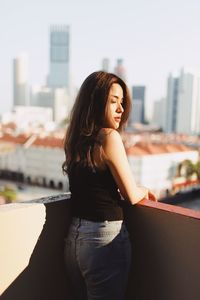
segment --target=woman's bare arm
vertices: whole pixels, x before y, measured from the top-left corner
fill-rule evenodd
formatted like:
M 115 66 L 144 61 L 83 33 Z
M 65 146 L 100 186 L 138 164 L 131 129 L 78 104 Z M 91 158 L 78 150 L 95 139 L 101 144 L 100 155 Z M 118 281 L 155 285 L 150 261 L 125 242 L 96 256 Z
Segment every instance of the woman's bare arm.
M 123 197 L 128 200 L 133 204 L 135 204 L 143 199 L 147 199 L 156 200 L 154 195 L 147 188 L 143 187 L 139 187 L 136 183 L 132 174 L 125 150 L 120 134 L 116 130 L 107 128 L 103 128 L 101 131 L 102 137 L 103 135 L 102 142 L 103 155 L 106 163 L 110 169 L 113 176 Z

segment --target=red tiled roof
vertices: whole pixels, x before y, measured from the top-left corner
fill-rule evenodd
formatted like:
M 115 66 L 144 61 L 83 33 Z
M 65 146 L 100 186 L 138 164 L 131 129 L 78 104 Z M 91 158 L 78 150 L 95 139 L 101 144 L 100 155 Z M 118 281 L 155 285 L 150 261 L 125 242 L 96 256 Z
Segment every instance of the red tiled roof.
M 127 155 L 147 155 L 178 152 L 189 151 L 194 151 L 193 149 L 189 147 L 182 144 L 162 143 L 140 142 L 139 142 L 132 146 L 125 146 L 126 148 Z M 50 147 L 55 148 L 53 147 L 63 148 L 64 144 L 64 134 L 59 133 L 61 134 L 57 135 L 51 135 L 42 137 L 40 136 L 35 136 L 35 137 L 30 144 L 31 145 L 37 146 Z M 0 136 L 0 141 L 9 142 L 11 142 L 17 144 L 25 144 L 28 140 L 28 139 L 34 135 L 30 134 L 20 134 L 15 136 L 7 133 L 5 133 Z
M 45 136 L 44 138 L 40 137 L 36 137 L 32 144 L 31 145 L 37 146 L 50 147 L 56 147 L 63 148 L 63 138 L 59 137 L 49 136 Z M 32 135 L 31 134 L 27 135 L 23 134 L 20 134 L 16 136 L 9 134 L 6 133 L 1 136 L 0 137 L 0 141 L 7 142 L 11 142 L 17 144 L 25 144 Z
M 187 146 L 178 144 L 173 144 L 149 143 L 141 142 L 139 143 L 138 143 L 133 146 L 127 147 L 126 150 L 127 155 L 137 155 L 135 156 L 142 155 L 149 155 L 167 153 L 179 152 L 188 151 L 194 151 L 193 149 Z
M 20 134 L 16 136 L 10 135 L 12 134 L 5 133 L 1 136 L 0 137 L 0 141 L 9 142 L 15 143 L 18 144 L 24 144 L 30 137 L 30 135 Z
M 49 147 L 54 148 L 54 147 L 63 148 L 64 146 L 64 144 L 63 139 L 49 136 L 50 137 L 40 138 L 36 138 L 36 139 L 33 143 L 32 145 L 37 146 Z

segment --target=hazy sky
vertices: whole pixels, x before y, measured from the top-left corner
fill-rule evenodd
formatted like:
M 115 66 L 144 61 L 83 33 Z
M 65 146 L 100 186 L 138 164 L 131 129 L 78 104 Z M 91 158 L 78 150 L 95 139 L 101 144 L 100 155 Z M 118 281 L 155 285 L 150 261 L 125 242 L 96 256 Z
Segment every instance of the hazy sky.
M 102 58 L 107 56 L 111 61 L 111 68 L 113 68 L 117 58 L 123 58 L 127 73 L 127 80 L 129 85 L 142 84 L 147 86 L 147 100 L 150 108 L 153 101 L 166 95 L 166 78 L 170 72 L 178 71 L 183 67 L 197 70 L 200 74 L 200 0 L 194 0 L 97 0 L 6 0 L 0 0 L 0 87 L 0 112 L 9 109 L 12 103 L 12 60 L 22 52 L 28 52 L 30 61 L 29 69 L 30 79 L 30 84 L 44 84 L 49 66 L 49 25 L 54 24 L 70 24 L 71 32 L 70 50 L 71 60 L 71 74 L 74 85 L 78 87 L 87 75 L 96 70 L 100 69 Z

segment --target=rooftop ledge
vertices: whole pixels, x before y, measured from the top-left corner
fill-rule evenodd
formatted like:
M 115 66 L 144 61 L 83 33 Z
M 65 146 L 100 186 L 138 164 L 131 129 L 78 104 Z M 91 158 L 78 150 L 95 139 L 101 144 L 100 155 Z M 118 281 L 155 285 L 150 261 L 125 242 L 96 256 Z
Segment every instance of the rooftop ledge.
M 149 300 L 199 300 L 200 294 L 200 287 L 199 283 L 200 273 L 199 255 L 200 251 L 200 212 L 163 203 L 145 200 L 136 205 L 126 205 L 124 209 L 125 217 L 132 245 L 132 263 L 127 290 L 126 300 L 132 299 Z M 73 300 L 65 274 L 63 258 L 64 237 L 66 236 L 70 220 L 70 194 L 65 194 L 44 198 L 24 203 L 0 205 L 0 288 L 1 300 L 10 300 L 14 299 L 27 300 L 56 300 Z

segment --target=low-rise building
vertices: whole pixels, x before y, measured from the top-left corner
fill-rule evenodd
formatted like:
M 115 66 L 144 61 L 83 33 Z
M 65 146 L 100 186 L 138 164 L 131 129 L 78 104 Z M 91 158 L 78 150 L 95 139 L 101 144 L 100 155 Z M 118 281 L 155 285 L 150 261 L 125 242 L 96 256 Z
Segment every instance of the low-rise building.
M 59 189 L 66 191 L 69 189 L 68 180 L 67 176 L 63 175 L 61 166 L 64 160 L 63 141 L 62 137 L 50 136 L 45 136 L 41 137 L 36 134 L 30 135 L 25 135 L 23 134 L 15 136 L 10 134 L 5 134 L 0 137 L 0 145 L 6 142 L 12 143 L 15 147 L 14 151 L 8 153 L 1 157 L 0 162 L 0 166 L 1 174 L 8 174 L 10 171 L 10 179 L 12 179 L 12 173 L 13 175 L 13 179 L 20 178 L 27 183 L 31 183 L 49 187 Z
M 26 182 L 63 190 L 69 191 L 68 177 L 63 175 L 61 166 L 65 158 L 63 148 L 63 140 L 64 132 L 59 134 L 54 132 L 50 134 L 47 133 L 21 134 L 16 135 L 12 134 L 3 134 L 0 138 L 0 144 L 7 142 L 14 144 L 14 150 L 4 154 L 0 158 L 0 170 L 10 171 L 13 172 L 14 179 L 19 178 Z M 134 139 L 125 137 L 125 146 L 129 162 L 136 182 L 140 185 L 146 186 L 154 191 L 158 197 L 165 196 L 165 193 L 172 190 L 173 181 L 177 173 L 177 168 L 179 163 L 187 159 L 196 162 L 199 158 L 198 150 L 194 149 L 182 144 L 174 143 L 158 142 L 144 141 L 135 135 Z
M 192 162 L 196 162 L 199 157 L 198 151 L 194 150 L 189 147 L 184 145 L 178 144 L 144 143 L 140 142 L 132 146 L 128 147 L 126 149 L 129 162 L 136 181 L 140 185 L 148 187 L 156 193 L 158 197 L 162 197 L 169 191 L 171 191 L 173 178 L 176 176 L 177 168 L 179 163 L 187 159 L 191 160 Z

